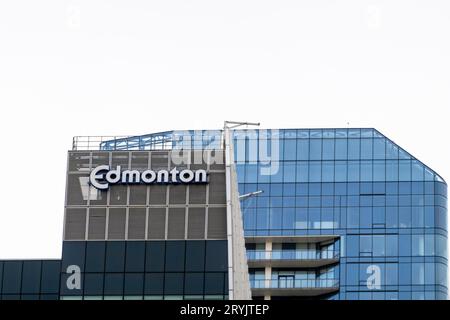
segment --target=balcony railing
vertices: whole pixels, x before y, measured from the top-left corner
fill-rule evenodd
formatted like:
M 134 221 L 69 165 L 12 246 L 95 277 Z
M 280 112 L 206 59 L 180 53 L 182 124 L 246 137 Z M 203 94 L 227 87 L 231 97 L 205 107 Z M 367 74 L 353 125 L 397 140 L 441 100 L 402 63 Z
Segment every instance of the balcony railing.
M 274 250 L 270 251 L 264 250 L 247 250 L 247 258 L 249 261 L 270 260 L 310 260 L 333 259 L 339 259 L 339 253 L 334 250 L 314 251 L 283 250 Z
M 335 288 L 339 287 L 339 279 L 298 279 L 280 278 L 278 279 L 257 279 L 250 280 L 251 288 L 254 289 L 316 289 Z

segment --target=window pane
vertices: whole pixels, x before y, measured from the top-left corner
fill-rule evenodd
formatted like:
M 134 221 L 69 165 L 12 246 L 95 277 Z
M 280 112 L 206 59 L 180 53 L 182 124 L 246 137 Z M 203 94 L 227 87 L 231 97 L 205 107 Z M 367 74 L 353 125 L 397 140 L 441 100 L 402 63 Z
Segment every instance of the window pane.
M 42 275 L 41 290 L 41 294 L 46 294 L 59 293 L 59 288 L 60 268 L 61 266 L 60 261 L 43 261 L 42 266 Z
M 358 208 L 349 207 L 351 208 L 347 208 L 347 227 L 350 228 L 358 228 L 359 226 L 359 212 Z
M 163 293 L 164 281 L 164 273 L 150 273 L 145 275 L 145 294 L 148 295 L 162 295 Z
M 20 294 L 21 283 L 22 263 L 21 261 L 4 261 L 3 278 L 3 294 Z
M 361 139 L 361 159 L 371 159 L 373 158 L 372 151 L 373 145 L 372 147 L 373 140 L 371 139 Z
M 186 271 L 204 271 L 205 263 L 205 241 L 187 241 L 186 246 Z
M 86 267 L 85 272 L 104 272 L 105 253 L 106 243 L 103 241 L 90 241 L 86 243 Z
M 373 140 L 374 144 L 374 159 L 384 159 L 386 155 L 386 153 L 385 148 L 386 150 L 385 139 L 383 138 L 376 138 Z
M 335 164 L 335 179 L 333 179 L 337 182 L 343 182 L 347 181 L 347 162 L 345 161 L 336 161 Z
M 165 276 L 164 287 L 164 291 L 165 295 L 182 295 L 183 293 L 184 285 L 183 287 L 184 281 L 183 283 L 184 274 L 182 273 L 166 273 Z
M 225 280 L 224 273 L 206 273 L 205 276 L 205 294 L 224 294 L 225 290 Z
M 124 275 L 123 273 L 106 273 L 105 276 L 105 289 L 104 294 L 107 295 L 123 295 L 123 291 Z
M 402 256 L 410 256 L 411 254 L 411 235 L 399 235 L 399 255 Z
M 360 166 L 359 162 L 353 161 L 349 161 L 348 164 L 348 181 L 353 182 L 359 182 L 360 180 L 359 172 Z
M 336 156 L 336 160 L 347 160 L 347 139 L 336 139 L 335 142 L 336 146 L 335 151 Z
M 41 261 L 23 261 L 22 288 L 22 294 L 38 294 L 40 291 L 41 269 Z M 0 280 L 1 278 L 1 272 L 0 274 Z M 1 264 L 0 267 L 1 269 Z M 1 286 L 0 289 L 1 291 Z
M 325 182 L 333 182 L 334 180 L 334 163 L 330 161 L 323 161 L 322 164 L 322 181 Z
M 124 272 L 125 256 L 125 242 L 122 241 L 118 242 L 112 241 L 108 241 L 106 251 L 106 264 L 105 268 L 106 272 Z
M 415 285 L 423 285 L 425 280 L 425 275 L 424 264 L 422 263 L 412 263 L 412 284 Z
M 145 242 L 141 241 L 127 241 L 126 250 L 126 263 L 125 272 L 144 272 L 145 250 Z
M 372 181 L 373 179 L 373 174 L 372 170 L 373 168 L 372 161 L 361 161 L 361 181 Z
M 333 154 L 335 153 L 334 146 L 334 139 L 323 139 L 323 147 L 322 145 L 323 151 L 323 160 L 333 160 L 335 155 Z
M 124 295 L 136 295 L 140 296 L 143 295 L 144 275 L 141 273 L 127 273 L 125 274 Z
M 63 244 L 62 268 L 64 271 L 68 269 L 66 268 L 71 265 L 75 265 L 79 266 L 82 272 L 84 271 L 85 259 L 85 252 L 86 242 L 82 241 L 64 241 Z
M 421 235 L 412 235 L 412 255 L 415 256 L 423 256 L 425 252 L 424 247 L 424 235 L 420 234 Z
M 396 160 L 390 160 L 386 161 L 386 180 L 389 181 L 398 181 L 398 172 L 399 170 L 398 165 L 398 161 Z
M 102 295 L 103 293 L 103 285 L 104 277 L 102 273 L 86 273 L 84 279 L 84 294 L 87 295 Z
M 322 139 L 314 139 L 310 140 L 310 160 L 321 160 L 322 158 Z
M 206 271 L 227 271 L 227 241 L 206 241 Z
M 348 139 L 348 159 L 352 160 L 356 160 L 360 158 L 360 139 Z
M 146 247 L 146 271 L 159 272 L 164 272 L 165 256 L 165 241 L 148 241 Z
M 397 256 L 398 254 L 398 236 L 396 235 L 386 235 L 386 255 L 389 256 Z
M 204 274 L 202 273 L 186 273 L 185 276 L 185 294 L 195 294 L 202 295 L 204 291 L 203 292 L 204 280 Z
M 318 161 L 312 161 L 314 162 L 310 162 L 309 175 L 309 181 L 312 182 L 321 182 L 321 163 Z
M 296 140 L 294 139 L 285 139 L 284 142 L 284 160 L 296 160 Z
M 374 235 L 373 238 L 373 255 L 376 256 L 385 256 L 385 236 L 383 235 Z
M 402 181 L 410 181 L 411 179 L 411 161 L 409 160 L 403 160 L 399 161 L 399 180 Z
M 165 268 L 166 272 L 173 272 L 184 271 L 185 259 L 185 241 L 167 241 L 166 244 L 166 253 Z
M 309 158 L 309 140 L 307 139 L 298 139 L 297 142 L 297 159 L 300 160 L 308 160 Z
M 398 285 L 398 265 L 393 263 L 387 263 L 385 268 L 386 276 L 386 285 Z

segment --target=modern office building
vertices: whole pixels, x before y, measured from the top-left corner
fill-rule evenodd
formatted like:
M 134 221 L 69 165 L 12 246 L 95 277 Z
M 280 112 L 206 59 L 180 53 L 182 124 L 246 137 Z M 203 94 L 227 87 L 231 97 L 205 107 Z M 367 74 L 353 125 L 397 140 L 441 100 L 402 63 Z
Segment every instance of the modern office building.
M 375 129 L 237 129 L 229 122 L 224 130 L 172 131 L 132 137 L 75 137 L 72 150 L 68 152 L 67 179 L 62 260 L 0 261 L 0 293 L 2 299 L 302 299 L 375 300 L 447 299 L 447 184 L 438 174 Z

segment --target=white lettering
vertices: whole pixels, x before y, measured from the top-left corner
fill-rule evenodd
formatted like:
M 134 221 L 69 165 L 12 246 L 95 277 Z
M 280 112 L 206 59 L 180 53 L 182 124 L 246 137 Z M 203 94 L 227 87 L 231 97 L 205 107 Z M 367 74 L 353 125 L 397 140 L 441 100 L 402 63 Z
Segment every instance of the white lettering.
M 110 185 L 119 184 L 137 184 L 141 183 L 146 184 L 165 184 L 169 183 L 173 184 L 180 183 L 188 184 L 193 183 L 207 183 L 207 176 L 208 174 L 206 170 L 194 170 L 186 169 L 179 171 L 176 167 L 169 171 L 165 170 L 154 171 L 149 169 L 142 172 L 135 170 L 127 170 L 121 171 L 121 167 L 117 166 L 115 170 L 110 169 L 109 165 L 100 165 L 92 170 L 89 177 L 89 183 L 98 190 L 107 190 Z

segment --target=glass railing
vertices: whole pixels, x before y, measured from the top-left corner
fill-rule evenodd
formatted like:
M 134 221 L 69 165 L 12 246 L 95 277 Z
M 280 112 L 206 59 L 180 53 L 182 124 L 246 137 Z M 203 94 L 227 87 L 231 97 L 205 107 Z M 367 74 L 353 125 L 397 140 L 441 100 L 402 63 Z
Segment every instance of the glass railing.
M 287 277 L 281 277 L 278 279 L 266 279 L 250 280 L 251 288 L 254 289 L 262 288 L 263 289 L 304 289 L 327 288 L 335 288 L 339 287 L 339 280 L 335 279 L 295 279 Z
M 270 251 L 262 250 L 247 250 L 247 259 L 250 260 L 309 260 L 332 259 L 339 259 L 339 253 L 334 250 L 330 250 L 318 251 L 308 251 L 286 250 L 274 250 Z

